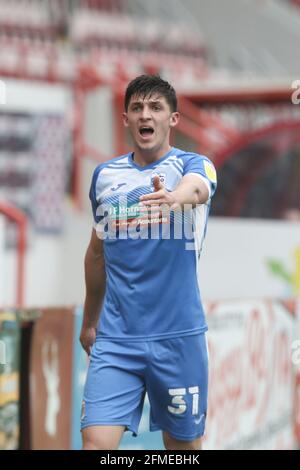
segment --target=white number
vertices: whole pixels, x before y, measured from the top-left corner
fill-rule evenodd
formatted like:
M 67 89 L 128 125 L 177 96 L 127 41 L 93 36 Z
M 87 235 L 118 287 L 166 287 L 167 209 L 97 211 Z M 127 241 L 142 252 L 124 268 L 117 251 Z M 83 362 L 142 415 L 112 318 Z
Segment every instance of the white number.
M 194 387 L 189 387 L 188 392 L 193 395 L 192 410 L 192 415 L 198 415 L 199 407 L 199 387 L 198 386 Z
M 168 391 L 171 396 L 173 396 L 172 400 L 172 404 L 177 406 L 178 407 L 168 406 L 168 410 L 172 413 L 175 414 L 181 414 L 185 412 L 187 407 L 186 403 L 183 397 L 186 393 L 186 389 L 184 388 L 180 388 L 176 389 L 169 389 Z
M 183 397 L 186 395 L 186 388 L 179 388 L 175 389 L 169 389 L 168 392 L 172 397 L 171 403 L 175 406 L 167 406 L 170 413 L 177 414 L 181 414 L 185 412 L 187 408 L 187 404 Z M 187 392 L 193 396 L 192 407 L 192 415 L 198 415 L 199 405 L 199 386 L 189 387 Z

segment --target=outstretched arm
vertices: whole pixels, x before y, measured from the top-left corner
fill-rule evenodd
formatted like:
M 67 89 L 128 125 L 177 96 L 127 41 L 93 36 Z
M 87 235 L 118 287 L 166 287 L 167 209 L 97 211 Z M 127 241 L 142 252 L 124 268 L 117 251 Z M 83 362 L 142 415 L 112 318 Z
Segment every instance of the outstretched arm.
M 196 175 L 188 174 L 183 177 L 181 181 L 174 191 L 166 191 L 158 176 L 155 176 L 153 180 L 154 192 L 140 197 L 140 201 L 147 206 L 165 204 L 169 205 L 171 210 L 177 210 L 182 209 L 188 204 L 194 207 L 198 204 L 203 204 L 208 200 L 209 196 L 208 188 L 203 180 Z

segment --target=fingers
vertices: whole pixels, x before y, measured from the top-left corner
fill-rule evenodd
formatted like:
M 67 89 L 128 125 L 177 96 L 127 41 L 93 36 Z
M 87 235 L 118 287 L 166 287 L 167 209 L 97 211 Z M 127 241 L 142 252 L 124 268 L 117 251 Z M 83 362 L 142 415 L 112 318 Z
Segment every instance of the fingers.
M 157 204 L 166 203 L 167 203 L 166 198 L 165 200 L 166 192 L 164 186 L 157 175 L 153 178 L 153 182 L 154 192 L 144 195 L 139 198 L 142 203 L 148 204 L 148 201 L 152 201 L 156 201 Z M 153 204 L 152 202 L 150 203 Z
M 143 195 L 144 196 L 140 196 L 140 201 L 149 200 L 153 200 L 158 199 L 164 196 L 165 195 L 165 191 L 163 190 L 159 190 L 159 191 Z
M 80 342 L 82 347 L 89 357 L 93 343 L 85 341 L 84 339 L 80 339 Z
M 92 348 L 92 345 L 94 344 L 89 343 L 91 344 L 87 344 L 84 348 L 84 349 L 88 356 L 90 356 Z
M 157 206 L 155 205 L 159 206 L 163 204 L 167 204 L 167 202 L 165 200 L 161 199 L 153 199 L 155 200 L 150 200 L 142 201 L 142 204 L 148 206 Z
M 82 341 L 80 341 L 82 347 L 87 354 L 88 356 L 90 353 L 90 347 L 87 345 Z
M 159 176 L 155 176 L 153 179 L 154 192 L 155 191 L 159 191 L 159 190 L 164 188 L 164 186 L 160 180 Z
M 140 197 L 140 201 L 142 205 L 150 206 L 155 205 L 160 205 L 164 204 L 168 205 L 172 202 L 169 195 L 163 191 L 159 191 L 158 193 L 154 193 Z

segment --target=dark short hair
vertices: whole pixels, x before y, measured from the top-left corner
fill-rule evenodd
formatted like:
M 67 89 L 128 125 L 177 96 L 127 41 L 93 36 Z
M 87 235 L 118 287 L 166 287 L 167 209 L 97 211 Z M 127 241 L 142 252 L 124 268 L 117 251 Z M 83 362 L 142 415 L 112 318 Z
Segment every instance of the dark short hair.
M 125 97 L 124 101 L 125 111 L 127 112 L 130 100 L 134 96 L 142 97 L 144 100 L 146 96 L 150 96 L 154 94 L 158 94 L 164 97 L 169 105 L 172 113 L 177 111 L 177 100 L 176 93 L 174 89 L 168 82 L 164 80 L 158 75 L 140 75 L 131 81 L 128 85 L 125 93 Z

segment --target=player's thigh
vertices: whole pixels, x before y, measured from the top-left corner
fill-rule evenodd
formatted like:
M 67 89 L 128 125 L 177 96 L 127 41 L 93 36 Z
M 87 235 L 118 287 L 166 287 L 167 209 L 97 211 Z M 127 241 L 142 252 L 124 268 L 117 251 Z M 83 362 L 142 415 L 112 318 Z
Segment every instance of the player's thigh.
M 98 426 L 90 426 L 83 429 L 82 432 L 83 450 L 116 450 L 118 447 L 125 429 L 125 426 L 109 426 L 102 425 Z
M 152 342 L 153 358 L 147 378 L 146 384 L 151 407 L 150 426 L 152 430 L 163 430 L 176 440 L 183 441 L 193 441 L 202 436 L 204 432 L 207 409 L 208 377 L 208 361 L 207 346 L 205 334 L 184 337 Z
M 98 341 L 93 347 L 84 391 L 82 408 L 81 423 L 81 430 L 96 426 L 119 426 L 124 427 L 136 434 L 142 411 L 145 389 L 139 357 L 141 355 L 137 345 L 135 351 L 125 345 L 127 344 L 118 344 L 114 342 L 106 341 Z

